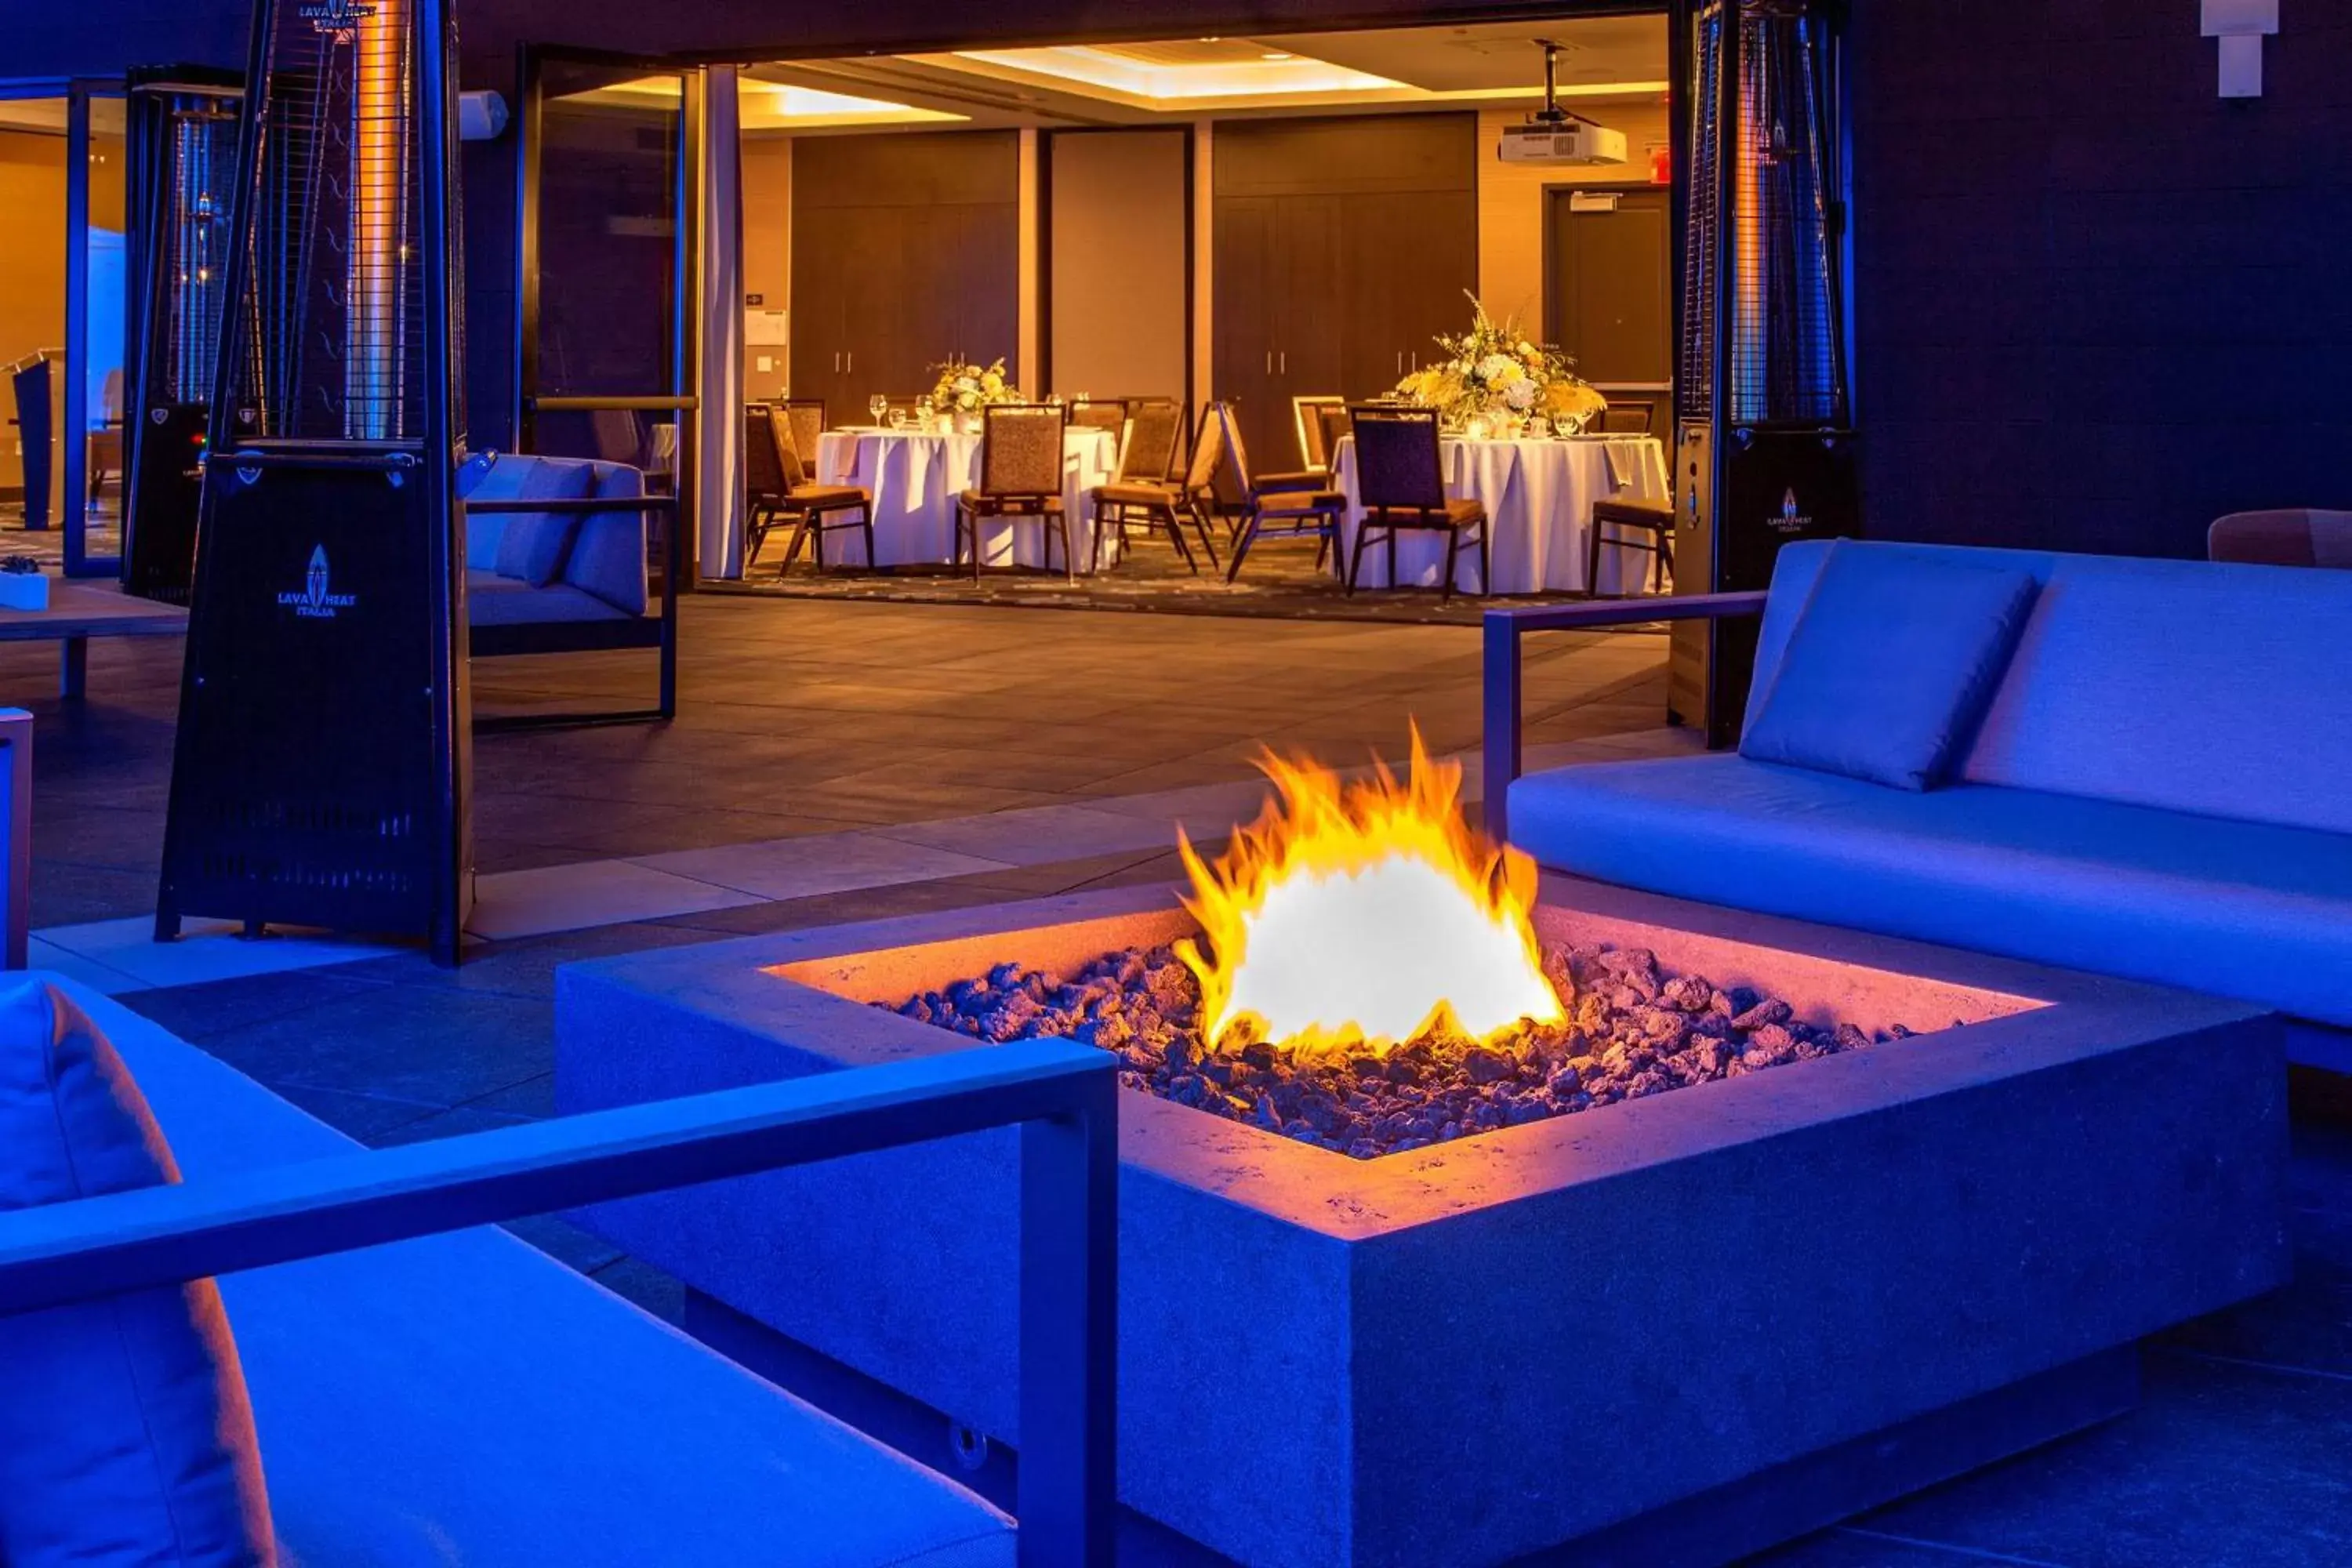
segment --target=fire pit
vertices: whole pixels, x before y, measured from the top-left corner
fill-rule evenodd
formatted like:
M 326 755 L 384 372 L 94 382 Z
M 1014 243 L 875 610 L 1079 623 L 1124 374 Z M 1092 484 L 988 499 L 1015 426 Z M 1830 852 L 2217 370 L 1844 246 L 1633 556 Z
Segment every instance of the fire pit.
M 2240 1005 L 1534 876 L 1498 855 L 1479 888 L 1522 894 L 1526 952 L 1585 954 L 1555 973 L 1576 992 L 1541 1029 L 1577 1028 L 1583 998 L 1646 952 L 1685 1028 L 1730 1005 L 1743 1069 L 1577 1109 L 1543 1078 L 1555 1113 L 1369 1152 L 1307 1116 L 1212 1113 L 1134 1086 L 1121 1107 L 1119 1485 L 1129 1506 L 1242 1563 L 1308 1568 L 1491 1563 L 1567 1544 L 1576 1562 L 1720 1563 L 2114 1414 L 2132 1401 L 2137 1338 L 2271 1288 L 2283 1279 L 2284 1066 L 2275 1020 Z M 1013 1256 L 1016 1142 L 988 1133 L 598 1208 L 584 1222 L 688 1284 L 688 1326 L 793 1382 L 846 1367 L 1016 1449 Z M 1071 978 L 1108 955 L 1182 943 L 1247 998 L 1197 872 L 1190 909 L 1159 890 L 1125 890 L 677 949 L 566 967 L 558 981 L 558 1103 L 566 1112 L 986 1044 L 893 1009 L 1012 971 Z M 1412 1062 L 1433 1026 L 1408 1000 L 1392 1026 L 1321 1014 L 1286 1029 L 1202 1022 L 1202 1069 L 1277 1047 L 1318 1073 Z M 1483 1053 L 1530 1012 L 1436 1019 Z M 1766 1027 L 1786 1035 L 1788 1060 L 1762 1072 L 1743 1068 Z M 1738 1008 L 1749 994 L 1786 1005 L 1786 1020 Z M 1538 1088 L 1512 1052 L 1512 1099 Z M 1196 1016 L 1217 1018 L 1212 978 Z
M 1662 969 L 1645 948 L 1543 946 L 1533 931 L 1533 865 L 1468 830 L 1459 807 L 1460 768 L 1427 759 L 1416 731 L 1406 784 L 1381 769 L 1352 784 L 1306 761 L 1266 760 L 1279 796 L 1213 866 L 1183 845 L 1203 938 L 1103 954 L 1063 975 L 1007 963 L 902 1002 L 898 1014 L 992 1044 L 1045 1036 L 1074 1038 L 1119 1055 L 1125 1086 L 1362 1160 L 1870 1046 L 1877 1040 L 1852 1023 L 1802 1019 L 1787 1000 Z M 1898 1022 L 1877 1038 L 1903 1038 L 1915 1031 Z

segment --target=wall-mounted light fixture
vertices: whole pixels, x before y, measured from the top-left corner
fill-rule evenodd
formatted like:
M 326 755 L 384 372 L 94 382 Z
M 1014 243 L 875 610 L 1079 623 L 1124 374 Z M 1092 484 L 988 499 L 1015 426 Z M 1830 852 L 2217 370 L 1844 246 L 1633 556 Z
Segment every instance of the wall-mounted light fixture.
M 2201 0 L 2201 34 L 2217 40 L 2219 47 L 2219 95 L 2223 99 L 2261 97 L 2263 93 L 2263 37 L 2278 32 L 2278 0 Z

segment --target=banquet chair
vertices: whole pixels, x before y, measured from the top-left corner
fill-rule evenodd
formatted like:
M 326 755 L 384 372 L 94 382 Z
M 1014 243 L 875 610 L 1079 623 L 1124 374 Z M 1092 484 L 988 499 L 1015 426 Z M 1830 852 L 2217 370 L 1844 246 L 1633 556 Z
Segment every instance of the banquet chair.
M 786 487 L 780 454 L 771 421 L 771 405 L 755 402 L 744 407 L 743 442 L 746 510 L 746 571 L 755 563 L 783 507 Z
M 1124 430 L 1129 416 L 1129 404 L 1124 399 L 1090 399 L 1083 403 L 1073 402 L 1067 405 L 1067 423 L 1074 427 L 1108 429 L 1116 435 Z
M 1646 401 L 1606 405 L 1599 416 L 1597 432 L 1602 434 L 1646 435 L 1653 431 L 1654 405 Z
M 1491 592 L 1489 531 L 1484 504 L 1475 499 L 1448 497 L 1445 493 L 1437 414 L 1429 409 L 1364 405 L 1352 410 L 1358 488 L 1363 512 L 1346 572 L 1346 592 L 1355 592 L 1365 549 L 1377 539 L 1386 543 L 1389 586 L 1398 587 L 1397 537 L 1406 531 L 1443 533 L 1448 540 L 1441 597 L 1450 601 L 1463 551 L 1477 552 L 1479 593 Z
M 1090 571 L 1099 568 L 1101 538 L 1106 530 L 1117 531 L 1123 555 L 1130 526 L 1164 527 L 1176 552 L 1194 575 L 1201 570 L 1182 531 L 1189 519 L 1213 571 L 1218 563 L 1201 506 L 1201 496 L 1213 479 L 1220 447 L 1204 426 L 1189 469 L 1172 479 L 1183 422 L 1181 407 L 1171 399 L 1144 399 L 1136 403 L 1117 479 L 1091 491 L 1095 528 L 1090 553 Z
M 1218 433 L 1226 461 L 1222 465 L 1234 482 L 1239 500 L 1227 581 L 1234 582 L 1250 549 L 1263 538 L 1315 538 L 1319 542 L 1316 565 L 1320 569 L 1328 556 L 1336 560 L 1339 520 L 1346 509 L 1346 497 L 1328 487 L 1328 476 L 1296 473 L 1252 476 L 1241 432 L 1230 403 L 1213 404 Z
M 1593 502 L 1589 533 L 1586 596 L 1597 596 L 1600 557 L 1602 544 L 1644 552 L 1651 557 L 1645 574 L 1645 586 L 1654 582 L 1662 592 L 1670 582 L 1674 563 L 1673 541 L 1675 515 L 1671 503 L 1620 500 L 1605 500 Z M 1604 529 L 1615 531 L 1604 538 Z
M 980 483 L 961 492 L 956 502 L 952 563 L 960 563 L 968 539 L 975 583 L 982 576 L 981 519 L 1034 517 L 1045 529 L 1044 567 L 1050 572 L 1054 540 L 1060 538 L 1066 578 L 1075 583 L 1075 560 L 1062 490 L 1066 462 L 1064 408 L 1044 404 L 999 404 L 983 410 Z
M 1337 408 L 1345 418 L 1346 401 L 1339 396 L 1302 395 L 1292 398 L 1295 428 L 1306 472 L 1328 474 L 1334 464 L 1335 442 L 1327 412 Z
M 795 526 L 777 574 L 782 577 L 813 533 L 813 569 L 823 573 L 825 534 L 856 528 L 864 541 L 866 568 L 872 571 L 877 563 L 871 493 L 863 487 L 812 483 L 794 435 L 794 410 L 788 406 L 770 409 L 768 447 L 776 459 L 784 486 L 771 525 L 789 521 Z M 839 513 L 855 514 L 835 520 Z M 756 444 L 747 440 L 747 449 Z

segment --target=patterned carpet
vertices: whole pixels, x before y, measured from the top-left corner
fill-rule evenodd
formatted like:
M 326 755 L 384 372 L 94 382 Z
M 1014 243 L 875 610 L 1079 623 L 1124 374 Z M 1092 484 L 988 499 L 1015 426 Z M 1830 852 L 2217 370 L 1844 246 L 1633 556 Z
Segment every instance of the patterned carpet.
M 782 577 L 775 569 L 783 547 L 779 538 L 740 582 L 705 581 L 706 591 L 773 597 L 1147 612 L 1243 617 L 1431 625 L 1475 626 L 1491 601 L 1458 593 L 1449 604 L 1434 589 L 1365 590 L 1350 596 L 1327 569 L 1318 569 L 1311 542 L 1270 541 L 1253 548 L 1239 581 L 1228 584 L 1222 569 L 1192 574 L 1163 539 L 1137 540 L 1116 569 L 1073 581 L 1035 571 L 991 571 L 976 584 L 968 574 L 943 567 L 896 568 L 872 574 L 851 570 L 815 574 L 803 557 Z M 1512 605 L 1576 602 L 1577 595 L 1512 597 Z

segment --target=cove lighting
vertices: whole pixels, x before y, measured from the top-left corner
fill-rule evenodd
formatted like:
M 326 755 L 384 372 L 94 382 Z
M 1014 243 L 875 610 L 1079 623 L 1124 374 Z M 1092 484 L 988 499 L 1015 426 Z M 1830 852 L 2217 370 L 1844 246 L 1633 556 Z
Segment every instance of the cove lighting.
M 1152 101 L 1395 90 L 1404 86 L 1391 79 L 1303 57 L 1266 54 L 1255 59 L 1177 64 L 1152 63 L 1093 47 L 1076 46 L 959 53 L 961 59 L 1076 82 L 1090 88 Z

